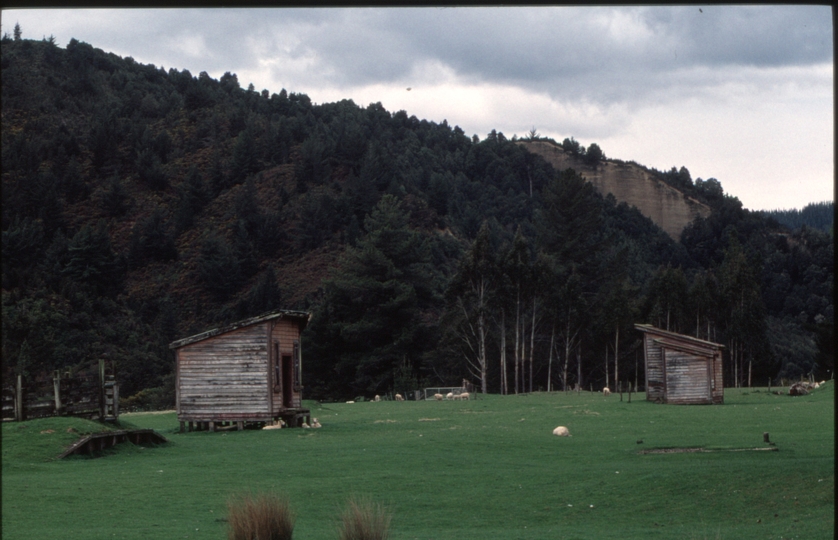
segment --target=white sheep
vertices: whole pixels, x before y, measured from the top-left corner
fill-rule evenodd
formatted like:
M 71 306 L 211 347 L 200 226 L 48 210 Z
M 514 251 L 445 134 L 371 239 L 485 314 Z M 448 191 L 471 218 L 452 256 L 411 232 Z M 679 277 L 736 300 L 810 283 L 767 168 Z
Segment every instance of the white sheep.
M 568 428 L 564 426 L 558 426 L 553 430 L 553 434 L 557 436 L 566 436 L 564 437 L 570 436 L 570 434 Z
M 396 394 L 395 396 L 395 400 L 398 401 L 404 401 L 404 399 L 402 395 L 400 394 Z
M 603 395 L 606 396 L 610 395 L 611 393 L 610 389 L 608 387 L 604 387 L 602 391 Z
M 462 400 L 468 400 L 470 399 L 470 395 L 468 392 L 464 392 L 459 395 L 459 399 Z
M 287 426 L 287 424 L 281 419 L 280 418 L 277 422 L 270 424 L 265 425 L 262 429 L 268 430 L 281 429 Z
M 311 428 L 318 428 L 322 427 L 317 418 L 312 418 L 312 421 Z
M 434 395 L 434 399 L 438 401 L 444 400 L 443 399 L 444 395 L 437 393 L 435 394 Z
M 381 400 L 380 396 L 379 395 L 375 395 L 374 400 L 376 402 L 380 402 Z
M 454 399 L 454 394 L 451 392 L 449 392 L 446 396 L 445 400 L 450 400 Z

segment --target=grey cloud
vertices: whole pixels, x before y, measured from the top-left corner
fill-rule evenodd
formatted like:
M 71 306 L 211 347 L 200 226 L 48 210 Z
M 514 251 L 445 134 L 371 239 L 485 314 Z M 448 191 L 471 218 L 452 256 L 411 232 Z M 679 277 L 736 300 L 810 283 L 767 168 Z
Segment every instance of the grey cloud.
M 674 87 L 686 91 L 702 68 L 741 66 L 776 67 L 832 61 L 831 12 L 829 6 L 707 6 L 655 7 L 549 7 L 234 9 L 83 10 L 60 11 L 54 21 L 66 33 L 94 26 L 92 37 L 73 36 L 103 48 L 149 63 L 219 75 L 226 71 L 260 69 L 260 58 L 275 59 L 273 80 L 291 81 L 298 91 L 307 92 L 323 86 L 341 87 L 404 82 L 418 65 L 435 62 L 451 68 L 462 81 L 517 85 L 564 101 L 585 99 L 602 104 L 642 101 Z M 200 51 L 189 51 L 189 44 L 200 44 Z M 304 58 L 306 69 L 299 67 Z
M 641 99 L 655 89 L 678 83 L 677 74 L 704 67 L 745 66 L 771 67 L 832 61 L 832 32 L 829 8 L 814 6 L 709 6 L 700 13 L 697 7 L 560 8 L 542 7 L 514 8 L 428 8 L 305 10 L 309 24 L 291 26 L 281 19 L 285 9 L 271 14 L 270 32 L 281 34 L 292 31 L 315 61 L 320 73 L 312 73 L 312 81 L 322 82 L 321 74 L 327 74 L 333 85 L 360 85 L 401 81 L 419 62 L 436 61 L 451 68 L 466 81 L 488 81 L 518 85 L 557 96 L 585 95 L 587 99 L 608 103 L 617 100 Z

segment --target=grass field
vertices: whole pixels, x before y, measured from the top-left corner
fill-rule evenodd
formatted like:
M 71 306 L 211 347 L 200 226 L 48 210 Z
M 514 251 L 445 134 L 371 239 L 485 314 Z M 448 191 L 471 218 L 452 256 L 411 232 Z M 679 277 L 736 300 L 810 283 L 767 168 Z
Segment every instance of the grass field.
M 71 426 L 78 432 L 100 431 L 102 426 L 78 419 L 58 418 L 2 424 L 2 530 L 4 539 L 226 538 L 226 502 L 231 495 L 248 491 L 272 491 L 288 496 L 296 516 L 295 539 L 336 539 L 339 515 L 351 494 L 371 498 L 392 511 L 392 539 L 766 539 L 771 538 L 832 539 L 834 528 L 834 383 L 830 382 L 809 396 L 770 395 L 765 389 L 727 389 L 723 406 L 671 406 L 651 404 L 635 393 L 630 404 L 617 395 L 544 393 L 516 396 L 482 396 L 470 402 L 400 402 L 309 405 L 324 427 L 316 430 L 292 429 L 178 433 L 175 413 L 122 415 L 122 426 L 154 429 L 172 441 L 166 445 L 144 448 L 125 443 L 97 458 L 54 458 L 80 434 L 66 432 Z M 643 449 L 702 447 L 710 452 L 642 454 Z M 762 435 L 767 431 L 778 452 L 742 450 L 766 447 Z M 555 437 L 550 432 L 558 425 L 568 426 L 572 437 Z

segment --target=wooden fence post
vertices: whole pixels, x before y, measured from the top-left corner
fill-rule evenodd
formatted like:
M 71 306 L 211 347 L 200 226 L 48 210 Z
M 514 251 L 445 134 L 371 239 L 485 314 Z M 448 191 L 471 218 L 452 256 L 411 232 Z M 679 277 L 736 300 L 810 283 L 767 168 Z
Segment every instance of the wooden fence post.
M 24 408 L 24 401 L 22 379 L 22 375 L 18 374 L 16 383 L 15 400 L 15 408 L 14 412 L 15 416 L 15 421 L 22 421 L 25 419 Z
M 113 412 L 115 420 L 118 420 L 119 412 L 119 385 L 114 380 L 113 393 Z
M 99 398 L 100 420 L 102 422 L 104 422 L 106 417 L 106 406 L 105 383 L 105 364 L 104 359 L 100 358 L 99 361 Z
M 54 375 L 53 381 L 54 385 L 55 411 L 56 416 L 61 416 L 63 412 L 62 407 L 60 392 L 60 370 L 55 370 Z

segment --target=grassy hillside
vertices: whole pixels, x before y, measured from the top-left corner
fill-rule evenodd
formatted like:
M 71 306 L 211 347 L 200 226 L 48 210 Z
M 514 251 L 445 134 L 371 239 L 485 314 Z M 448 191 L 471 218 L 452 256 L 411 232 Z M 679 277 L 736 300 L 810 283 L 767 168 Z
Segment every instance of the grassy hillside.
M 59 436 L 59 419 L 3 425 L 3 532 L 10 538 L 225 538 L 225 502 L 231 494 L 252 490 L 286 493 L 298 516 L 295 539 L 334 539 L 339 510 L 351 494 L 370 496 L 392 511 L 392 538 L 527 539 L 558 538 L 624 539 L 671 538 L 717 539 L 830 538 L 834 527 L 834 386 L 831 382 L 805 397 L 769 394 L 766 389 L 728 390 L 722 406 L 662 406 L 643 401 L 643 394 L 605 397 L 585 392 L 482 397 L 470 402 L 405 402 L 310 404 L 323 428 L 213 433 L 177 433 L 174 413 L 125 415 L 122 419 L 138 427 L 157 429 L 172 442 L 152 449 L 126 445 L 98 459 L 55 460 L 60 444 L 43 445 L 40 441 Z M 713 451 L 686 453 L 642 454 L 642 450 L 695 447 Z M 768 431 L 778 451 L 752 451 L 765 446 L 762 433 Z M 550 432 L 559 424 L 569 427 L 571 438 L 554 437 Z

